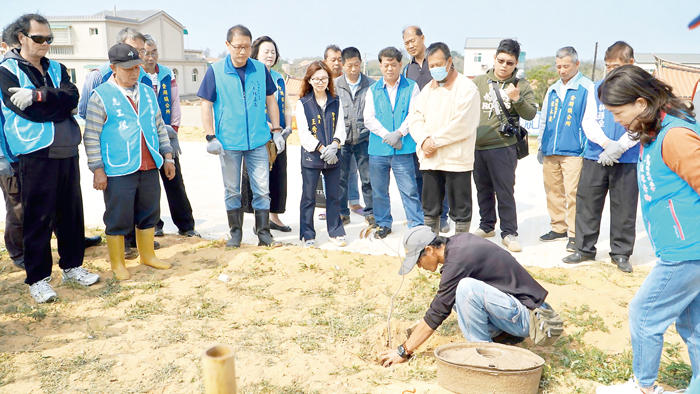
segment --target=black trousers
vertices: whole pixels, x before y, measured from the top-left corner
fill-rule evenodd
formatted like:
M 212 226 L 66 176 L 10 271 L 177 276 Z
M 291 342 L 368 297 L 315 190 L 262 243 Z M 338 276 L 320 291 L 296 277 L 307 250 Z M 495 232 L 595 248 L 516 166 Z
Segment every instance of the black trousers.
M 4 236 L 5 246 L 12 260 L 17 261 L 23 261 L 24 257 L 24 253 L 22 223 L 22 218 L 23 212 L 22 208 L 19 184 L 19 180 L 17 176 L 0 176 L 0 185 L 5 199 L 6 211 L 5 231 Z
M 24 210 L 22 223 L 23 231 L 24 255 L 27 277 L 25 283 L 32 284 L 50 276 L 52 269 L 51 236 L 54 231 L 57 239 L 60 268 L 65 269 L 74 268 L 82 265 L 85 247 L 84 220 L 82 197 L 80 185 L 79 163 L 77 155 L 71 158 L 55 159 L 21 155 L 19 159 L 20 199 Z
M 326 191 L 325 195 L 326 201 L 326 221 L 328 232 L 330 237 L 336 237 L 345 235 L 344 227 L 340 218 L 340 180 L 341 166 L 337 166 L 327 169 L 314 169 L 301 167 L 302 178 L 303 182 L 303 189 L 300 206 L 300 239 L 307 240 L 311 240 L 316 238 L 316 233 L 314 227 L 314 211 L 316 203 L 316 187 L 322 172 L 325 180 Z
M 186 192 L 179 159 L 176 156 L 174 165 L 176 171 L 174 179 L 170 180 L 166 177 L 164 166 L 161 166 L 160 173 L 168 203 L 171 216 L 174 223 L 180 232 L 186 232 L 195 229 L 195 222 L 193 217 L 192 208 Z M 162 230 L 164 223 L 160 218 L 156 227 Z
M 104 197 L 106 208 L 104 216 L 105 234 L 110 235 L 128 235 L 133 231 L 134 225 L 139 229 L 145 229 L 154 228 L 160 218 L 160 186 L 158 170 L 154 169 L 146 171 L 137 171 L 129 175 L 109 177 L 107 188 L 104 192 Z
M 592 160 L 584 159 L 577 193 L 576 228 L 576 248 L 579 252 L 587 254 L 596 254 L 596 246 L 599 237 L 602 214 L 607 194 L 610 193 L 610 212 L 611 216 L 610 225 L 611 257 L 628 257 L 632 255 L 635 241 L 635 228 L 638 199 L 637 163 L 622 163 L 611 166 L 604 166 Z
M 422 199 L 423 179 L 423 174 L 421 170 L 420 169 L 420 165 L 419 160 L 416 153 L 411 154 L 413 157 L 415 173 L 416 180 L 418 193 L 421 197 Z
M 497 219 L 496 212 L 496 199 L 498 203 L 498 216 L 500 220 L 501 237 L 504 238 L 508 235 L 518 235 L 516 202 L 514 196 L 515 172 L 517 165 L 517 148 L 513 145 L 508 147 L 486 150 L 475 150 L 474 180 L 477 191 L 477 197 L 481 219 L 479 227 L 486 232 L 494 231 Z
M 286 211 L 287 189 L 287 152 L 286 148 L 282 153 L 278 154 L 270 171 L 269 185 L 270 201 L 270 213 L 282 214 Z M 253 194 L 251 187 L 246 165 L 244 158 L 243 162 L 241 194 L 241 207 L 248 213 L 254 213 L 252 206 Z
M 452 172 L 432 170 L 423 170 L 423 180 L 422 201 L 425 217 L 437 217 L 441 215 L 442 211 L 443 200 L 446 196 L 448 201 L 450 218 L 455 222 L 470 222 L 472 216 L 471 171 L 463 172 Z

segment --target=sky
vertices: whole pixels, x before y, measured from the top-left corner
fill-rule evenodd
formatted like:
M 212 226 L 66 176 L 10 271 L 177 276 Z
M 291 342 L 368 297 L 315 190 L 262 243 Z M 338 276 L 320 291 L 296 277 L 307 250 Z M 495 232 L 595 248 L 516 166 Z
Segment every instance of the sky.
M 38 12 L 44 15 L 91 15 L 103 10 L 122 9 L 162 9 L 187 28 L 190 36 L 184 39 L 187 49 L 209 49 L 214 57 L 225 49 L 226 32 L 232 25 L 243 24 L 250 29 L 254 38 L 263 35 L 271 36 L 277 43 L 281 57 L 288 60 L 311 56 L 322 56 L 324 48 L 331 43 L 341 47 L 356 46 L 371 61 L 382 48 L 389 46 L 403 47 L 401 32 L 408 25 L 419 25 L 423 30 L 427 43 L 443 41 L 453 50 L 463 53 L 465 40 L 469 37 L 517 38 L 529 59 L 553 55 L 559 47 L 574 46 L 582 60 L 593 60 L 595 43 L 599 42 L 599 59 L 608 46 L 619 40 L 627 41 L 637 53 L 700 53 L 700 28 L 689 30 L 688 23 L 700 14 L 700 0 L 518 0 L 448 0 L 419 2 L 411 0 L 349 0 L 345 1 L 311 0 L 294 1 L 274 0 L 213 0 L 203 1 L 181 0 L 164 1 L 144 0 L 62 0 L 36 0 L 30 1 L 0 0 L 0 26 L 5 26 L 23 13 Z

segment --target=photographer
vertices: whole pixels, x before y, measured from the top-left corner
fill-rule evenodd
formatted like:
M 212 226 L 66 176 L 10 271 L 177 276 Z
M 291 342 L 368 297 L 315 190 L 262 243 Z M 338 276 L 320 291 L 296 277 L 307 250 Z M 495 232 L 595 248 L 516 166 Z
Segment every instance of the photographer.
M 476 85 L 482 98 L 480 123 L 477 129 L 474 176 L 481 220 L 479 227 L 473 234 L 483 237 L 491 237 L 495 236 L 496 215 L 494 194 L 498 201 L 498 212 L 503 243 L 511 252 L 519 252 L 523 250 L 517 240 L 517 216 L 514 195 L 515 173 L 518 158 L 516 148 L 519 117 L 530 120 L 535 117 L 537 109 L 533 90 L 528 82 L 516 77 L 520 46 L 516 40 L 504 39 L 500 43 L 494 58 L 494 68 L 488 70 L 486 74 L 475 77 L 473 81 Z M 498 99 L 499 94 L 508 113 L 504 113 Z

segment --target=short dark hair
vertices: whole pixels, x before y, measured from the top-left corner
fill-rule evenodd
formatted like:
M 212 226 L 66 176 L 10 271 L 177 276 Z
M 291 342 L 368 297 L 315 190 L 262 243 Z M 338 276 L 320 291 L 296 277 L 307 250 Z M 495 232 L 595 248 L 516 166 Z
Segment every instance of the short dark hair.
M 337 45 L 331 44 L 326 47 L 324 51 L 324 59 L 325 61 L 328 57 L 328 52 L 330 51 L 337 52 L 341 52 L 341 56 L 342 55 L 342 51 L 341 50 Z
M 447 244 L 448 240 L 446 237 L 443 237 L 438 235 L 434 240 L 429 243 L 426 247 L 429 246 L 436 248 L 438 248 L 442 246 Z M 424 256 L 425 252 L 425 247 L 420 253 L 418 258 L 417 261 L 418 261 Z
M 520 45 L 516 40 L 510 39 L 505 39 L 500 42 L 496 52 L 496 55 L 503 53 L 514 56 L 516 58 L 516 62 L 519 59 L 521 50 Z
M 16 21 L 9 24 L 3 29 L 1 41 L 5 43 L 9 46 L 12 47 L 16 46 L 20 44 L 18 40 L 17 33 L 18 34 Z
M 227 41 L 230 42 L 232 41 L 234 35 L 244 36 L 248 37 L 252 42 L 252 35 L 249 29 L 246 27 L 240 24 L 239 24 L 230 28 L 227 33 Z
M 428 47 L 426 51 L 426 58 L 427 58 L 433 55 L 438 51 L 442 52 L 444 59 L 447 60 L 451 57 L 450 50 L 447 44 L 446 44 L 442 42 L 435 42 L 437 43 L 433 43 L 429 46 Z
M 29 14 L 25 14 L 21 16 L 13 23 L 16 27 L 16 29 L 13 33 L 19 42 L 18 35 L 20 32 L 25 35 L 28 35 L 28 33 L 31 28 L 31 20 L 35 21 L 38 23 L 50 26 L 48 20 L 41 15 L 36 13 Z
M 357 48 L 353 47 L 346 47 L 348 48 L 343 49 L 341 53 L 341 60 L 343 64 L 348 60 L 357 57 L 361 62 L 362 60 L 360 52 Z
M 634 50 L 630 45 L 623 41 L 617 41 L 606 50 L 605 55 L 605 60 L 620 60 L 627 63 L 634 58 Z
M 382 58 L 386 58 L 388 60 L 395 60 L 401 63 L 402 59 L 402 53 L 397 48 L 393 47 L 386 47 L 379 52 L 378 56 L 378 60 L 381 64 Z
M 413 25 L 406 27 L 402 32 L 402 36 L 404 36 L 407 30 L 412 29 L 417 36 L 423 36 L 423 33 L 421 28 L 417 26 Z
M 259 49 L 262 44 L 267 42 L 272 43 L 275 49 L 276 55 L 275 60 L 272 66 L 276 65 L 280 57 L 278 49 L 275 41 L 268 36 L 262 36 L 253 41 L 252 47 L 251 58 L 258 60 L 257 59 L 259 53 Z

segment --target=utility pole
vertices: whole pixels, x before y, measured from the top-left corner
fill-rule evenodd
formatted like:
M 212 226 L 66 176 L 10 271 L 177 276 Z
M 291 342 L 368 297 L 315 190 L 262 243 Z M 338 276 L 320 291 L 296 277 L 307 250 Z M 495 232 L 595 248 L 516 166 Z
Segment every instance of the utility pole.
M 595 82 L 595 77 L 597 60 L 598 42 L 596 42 L 595 47 L 594 58 L 592 76 L 592 81 Z

